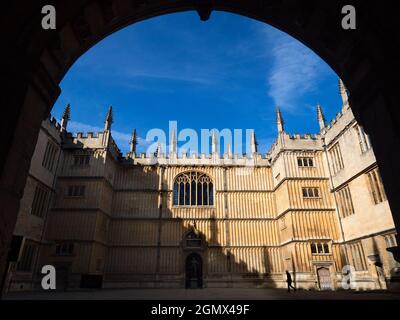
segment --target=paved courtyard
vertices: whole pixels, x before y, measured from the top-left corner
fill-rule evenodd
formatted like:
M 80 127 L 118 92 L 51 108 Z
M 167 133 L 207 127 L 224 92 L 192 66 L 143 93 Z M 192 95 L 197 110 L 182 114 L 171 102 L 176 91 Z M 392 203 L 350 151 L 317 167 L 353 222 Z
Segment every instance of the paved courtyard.
M 299 300 L 307 300 L 324 299 L 331 300 L 335 299 L 346 300 L 400 300 L 400 293 L 396 292 L 378 291 L 323 291 L 325 292 L 298 290 L 297 292 L 288 293 L 286 290 L 278 289 L 255 289 L 233 288 L 226 289 L 222 288 L 207 288 L 205 289 L 195 289 L 193 290 L 181 289 L 109 289 L 86 291 L 48 292 L 29 292 L 9 293 L 3 297 L 7 300 L 92 300 L 290 300 L 294 299 Z

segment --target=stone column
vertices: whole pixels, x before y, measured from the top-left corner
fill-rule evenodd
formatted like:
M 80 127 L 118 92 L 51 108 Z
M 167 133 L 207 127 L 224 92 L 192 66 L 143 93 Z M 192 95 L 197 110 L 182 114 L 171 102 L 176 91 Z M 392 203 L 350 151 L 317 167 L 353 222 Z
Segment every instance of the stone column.
M 36 72 L 32 72 L 33 66 L 21 65 L 19 59 L 15 59 L 16 64 L 10 63 L 4 72 L 9 77 L 5 89 L 7 93 L 3 106 L 6 110 L 1 119 L 2 134 L 2 147 L 3 155 L 0 159 L 0 272 L 0 279 L 2 279 L 5 271 L 9 247 L 17 218 L 19 207 L 30 166 L 31 159 L 34 151 L 41 123 L 47 116 L 60 92 L 59 86 L 52 81 L 41 64 L 37 67 Z M 29 59 L 21 60 L 29 63 Z

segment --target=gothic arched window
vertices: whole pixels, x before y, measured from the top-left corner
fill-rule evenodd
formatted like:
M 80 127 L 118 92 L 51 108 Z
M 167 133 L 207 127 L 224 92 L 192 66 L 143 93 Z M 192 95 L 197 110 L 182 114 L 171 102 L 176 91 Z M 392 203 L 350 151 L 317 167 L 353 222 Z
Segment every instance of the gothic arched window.
M 195 171 L 185 172 L 180 174 L 175 178 L 173 190 L 173 206 L 214 206 L 214 190 L 212 181 L 210 177 L 204 173 Z

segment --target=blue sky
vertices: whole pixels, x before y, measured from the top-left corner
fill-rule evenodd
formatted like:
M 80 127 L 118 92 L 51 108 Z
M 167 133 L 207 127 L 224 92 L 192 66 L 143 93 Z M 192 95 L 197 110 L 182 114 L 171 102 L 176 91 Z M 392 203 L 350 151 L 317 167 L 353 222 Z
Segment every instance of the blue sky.
M 169 121 L 178 121 L 178 129 L 191 128 L 200 133 L 200 129 L 255 129 L 260 152 L 266 153 L 276 136 L 275 113 L 276 105 L 281 108 L 285 121 L 285 130 L 290 133 L 314 133 L 319 131 L 316 119 L 316 104 L 321 103 L 327 120 L 331 120 L 341 108 L 337 75 L 313 52 L 295 39 L 271 26 L 245 17 L 223 12 L 213 12 L 209 21 L 201 22 L 196 12 L 188 12 L 161 16 L 129 26 L 111 35 L 86 52 L 71 68 L 61 83 L 62 92 L 51 113 L 59 119 L 66 104 L 70 102 L 72 110 L 69 131 L 102 131 L 107 108 L 112 104 L 114 112 L 113 136 L 123 153 L 128 152 L 131 129 L 136 128 L 140 138 L 138 152 L 145 151 L 147 144 L 145 138 L 149 129 L 158 128 L 168 131 Z

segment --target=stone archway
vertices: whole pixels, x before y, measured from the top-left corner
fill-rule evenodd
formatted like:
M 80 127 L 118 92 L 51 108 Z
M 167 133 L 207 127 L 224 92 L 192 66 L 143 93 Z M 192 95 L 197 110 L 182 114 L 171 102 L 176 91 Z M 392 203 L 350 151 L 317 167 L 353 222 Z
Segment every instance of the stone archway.
M 343 30 L 341 26 L 341 9 L 349 1 L 257 0 L 101 0 L 51 1 L 57 11 L 57 30 L 46 31 L 41 28 L 41 9 L 49 1 L 38 0 L 25 3 L 10 2 L 2 9 L 0 30 L 4 46 L 0 53 L 0 57 L 3 80 L 2 113 L 0 130 L 2 139 L 2 151 L 0 157 L 0 277 L 4 271 L 4 265 L 22 194 L 41 121 L 47 116 L 60 92 L 59 83 L 72 64 L 87 50 L 106 36 L 130 24 L 163 14 L 191 10 L 197 10 L 202 20 L 207 20 L 212 10 L 220 10 L 243 15 L 272 25 L 296 38 L 312 49 L 333 68 L 346 84 L 351 94 L 350 100 L 355 116 L 370 135 L 397 229 L 400 230 L 400 201 L 396 193 L 397 182 L 400 178 L 396 145 L 400 146 L 400 112 L 395 79 L 399 73 L 399 63 L 397 55 L 400 39 L 393 36 L 399 27 L 397 12 L 387 4 L 382 8 L 371 2 L 363 0 L 350 1 L 357 8 L 357 30 Z

